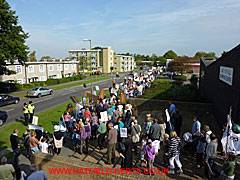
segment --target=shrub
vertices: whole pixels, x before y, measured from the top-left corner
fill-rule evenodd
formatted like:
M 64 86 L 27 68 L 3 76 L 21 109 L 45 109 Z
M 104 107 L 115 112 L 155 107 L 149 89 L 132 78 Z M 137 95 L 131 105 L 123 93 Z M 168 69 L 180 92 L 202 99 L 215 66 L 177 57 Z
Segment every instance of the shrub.
M 186 81 L 187 79 L 187 77 L 183 75 L 181 76 L 173 76 L 174 81 L 175 80 Z

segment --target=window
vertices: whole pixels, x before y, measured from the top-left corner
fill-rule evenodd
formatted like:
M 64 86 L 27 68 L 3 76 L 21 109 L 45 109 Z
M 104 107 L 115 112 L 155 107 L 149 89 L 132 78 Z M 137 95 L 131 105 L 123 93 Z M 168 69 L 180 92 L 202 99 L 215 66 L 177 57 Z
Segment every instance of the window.
M 39 70 L 40 72 L 44 72 L 44 65 L 40 64 L 42 65 L 39 65 Z
M 28 68 L 28 72 L 34 72 L 34 66 L 33 65 L 29 65 Z
M 53 71 L 53 65 L 49 65 L 49 71 Z
M 75 70 L 75 64 L 72 64 L 72 70 Z
M 60 71 L 62 70 L 62 65 L 60 64 L 57 65 L 57 70 Z
M 17 83 L 22 84 L 23 84 L 23 79 L 17 79 Z
M 16 74 L 22 74 L 22 66 L 21 65 L 17 65 L 15 68 L 16 70 Z
M 68 64 L 65 64 L 65 70 L 68 70 Z
M 43 76 L 41 76 L 40 79 L 40 81 L 45 81 L 45 77 Z

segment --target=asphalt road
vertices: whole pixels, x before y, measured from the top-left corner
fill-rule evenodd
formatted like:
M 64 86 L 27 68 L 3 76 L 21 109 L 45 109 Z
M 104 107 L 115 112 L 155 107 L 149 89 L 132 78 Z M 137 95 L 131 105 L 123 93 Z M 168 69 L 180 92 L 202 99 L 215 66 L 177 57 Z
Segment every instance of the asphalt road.
M 87 84 L 87 86 L 85 89 L 82 85 L 69 88 L 61 89 L 63 90 L 54 91 L 52 95 L 44 96 L 40 98 L 24 98 L 17 104 L 13 104 L 1 107 L 0 106 L 0 111 L 6 111 L 8 115 L 8 119 L 7 120 L 2 127 L 13 122 L 17 121 L 23 117 L 23 111 L 22 113 L 23 104 L 24 102 L 28 103 L 28 101 L 32 101 L 35 107 L 35 113 L 38 113 L 54 107 L 69 101 L 71 101 L 70 96 L 74 96 L 77 98 L 85 95 L 85 91 L 91 91 L 91 84 Z M 108 89 L 112 84 L 112 79 L 107 79 L 109 80 L 105 80 L 93 83 L 94 90 L 95 90 L 95 86 L 99 86 L 101 88 L 99 89 L 104 89 L 108 90 Z M 115 76 L 114 76 L 116 83 L 122 83 L 124 80 L 124 74 L 120 74 L 120 78 L 115 78 Z

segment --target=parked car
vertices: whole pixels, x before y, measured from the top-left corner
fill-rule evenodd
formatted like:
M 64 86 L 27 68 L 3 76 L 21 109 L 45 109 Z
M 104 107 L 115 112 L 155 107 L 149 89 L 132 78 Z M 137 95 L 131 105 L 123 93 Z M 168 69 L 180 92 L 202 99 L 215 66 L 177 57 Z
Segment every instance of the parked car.
M 0 126 L 4 125 L 2 124 L 5 123 L 8 117 L 7 113 L 4 111 L 0 111 Z
M 27 96 L 29 97 L 33 96 L 31 97 L 36 97 L 40 98 L 41 96 L 48 95 L 52 95 L 53 91 L 52 89 L 49 89 L 45 87 L 34 87 L 36 88 L 32 88 L 32 89 L 27 91 Z
M 14 103 L 16 104 L 19 103 L 20 99 L 19 97 L 15 97 L 7 95 L 0 95 L 0 106 L 2 106 Z

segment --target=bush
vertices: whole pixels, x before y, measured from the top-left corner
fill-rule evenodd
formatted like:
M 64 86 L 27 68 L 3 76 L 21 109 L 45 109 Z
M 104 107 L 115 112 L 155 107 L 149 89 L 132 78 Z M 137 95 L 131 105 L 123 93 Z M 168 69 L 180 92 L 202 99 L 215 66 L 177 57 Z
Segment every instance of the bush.
M 87 77 L 84 75 L 75 75 L 77 76 L 68 77 L 60 79 L 49 79 L 46 81 L 37 81 L 27 84 L 10 83 L 0 82 L 0 93 L 8 93 L 9 86 L 11 92 L 17 91 L 26 90 L 30 89 L 34 87 L 45 86 L 55 85 L 64 83 L 72 81 L 81 80 Z
M 173 76 L 174 81 L 175 80 L 186 81 L 187 79 L 187 77 L 183 75 L 181 76 Z

